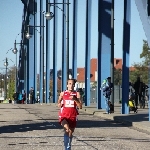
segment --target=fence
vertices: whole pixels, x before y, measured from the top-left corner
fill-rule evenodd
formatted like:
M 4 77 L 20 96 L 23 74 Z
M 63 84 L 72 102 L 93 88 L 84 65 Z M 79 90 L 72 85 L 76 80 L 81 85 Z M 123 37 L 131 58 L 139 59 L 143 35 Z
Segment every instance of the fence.
M 122 90 L 121 86 L 117 85 L 115 85 L 114 88 L 114 103 L 119 103 L 119 102 L 122 98 Z M 97 88 L 91 88 L 90 92 L 92 93 L 90 93 L 91 97 L 91 103 L 96 103 L 97 101 Z M 99 90 L 98 90 L 98 92 L 103 92 Z
M 117 85 L 115 85 L 114 88 L 114 103 L 119 103 L 119 102 L 122 98 L 122 90 L 121 86 Z M 90 89 L 91 103 L 96 103 L 97 101 L 97 88 L 95 87 L 96 88 L 92 88 Z M 51 96 L 50 101 L 51 104 L 53 100 Z M 103 92 L 99 90 L 98 90 L 98 92 Z

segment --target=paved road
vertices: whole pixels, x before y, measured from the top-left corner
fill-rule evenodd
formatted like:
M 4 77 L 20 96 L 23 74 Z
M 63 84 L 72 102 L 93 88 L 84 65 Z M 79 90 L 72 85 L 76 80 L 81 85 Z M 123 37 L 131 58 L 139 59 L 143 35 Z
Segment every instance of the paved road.
M 54 106 L 46 105 L 34 105 L 26 104 L 22 105 L 0 104 L 0 150 L 44 150 L 63 150 L 63 131 L 57 121 L 58 108 Z M 150 150 L 149 144 L 150 140 L 150 134 L 139 131 L 131 127 L 126 126 L 119 123 L 116 123 L 110 120 L 95 116 L 86 114 L 81 112 L 76 131 L 75 129 L 74 138 L 72 144 L 72 150 L 142 150 Z

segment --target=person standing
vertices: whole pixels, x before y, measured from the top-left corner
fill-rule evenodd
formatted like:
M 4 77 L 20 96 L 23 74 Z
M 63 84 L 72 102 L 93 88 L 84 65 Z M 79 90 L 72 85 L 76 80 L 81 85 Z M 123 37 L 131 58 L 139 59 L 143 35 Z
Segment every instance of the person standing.
M 22 93 L 20 91 L 18 97 L 19 104 L 23 103 L 22 102 L 23 96 L 22 98 Z
M 24 91 L 22 103 L 23 105 L 26 100 L 26 93 L 24 89 Z
M 111 83 L 111 77 L 109 77 L 103 81 L 100 91 L 101 89 L 103 92 L 104 98 L 105 98 L 106 112 L 108 114 L 110 114 L 110 96 L 112 91 L 113 85 L 113 83 Z
M 137 79 L 135 83 L 134 82 L 135 96 L 135 105 L 137 109 L 138 107 L 137 108 L 139 101 L 141 103 L 142 94 L 143 90 L 143 82 L 141 82 L 140 77 L 137 77 Z
M 58 101 L 58 107 L 62 108 L 61 109 L 59 113 L 59 120 L 60 126 L 61 124 L 64 129 L 64 144 L 65 150 L 71 150 L 71 145 L 73 133 L 75 129 L 77 120 L 77 115 L 79 114 L 77 108 L 83 109 L 82 108 L 82 103 L 80 97 L 80 93 L 75 91 L 74 92 L 74 88 L 76 81 L 75 79 L 69 79 L 67 82 L 67 90 L 60 93 L 60 95 Z
M 30 95 L 30 103 L 33 104 L 35 103 L 34 92 L 34 90 L 32 86 L 29 93 Z
M 17 91 L 16 92 L 15 91 L 13 95 L 14 103 L 18 103 L 18 95 L 19 95 Z

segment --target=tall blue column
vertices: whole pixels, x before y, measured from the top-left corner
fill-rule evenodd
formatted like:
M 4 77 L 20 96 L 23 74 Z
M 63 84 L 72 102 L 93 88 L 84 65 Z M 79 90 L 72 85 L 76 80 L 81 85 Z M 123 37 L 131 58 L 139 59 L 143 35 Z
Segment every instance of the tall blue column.
M 72 51 L 72 77 L 76 79 L 77 79 L 77 16 L 78 8 L 77 10 L 78 6 L 78 0 L 73 0 L 73 32 L 72 37 L 73 35 L 72 49 L 73 53 Z
M 24 51 L 23 44 L 20 44 L 19 56 L 18 69 L 18 89 L 19 91 L 17 92 L 21 91 L 21 92 L 25 89 L 23 88 L 24 86 Z M 23 43 L 22 39 L 20 43 Z M 16 60 L 16 65 L 17 63 L 17 59 Z M 16 57 L 17 58 L 17 54 Z
M 131 10 L 131 0 L 124 0 L 124 13 L 123 30 L 123 60 L 122 77 L 122 114 L 128 114 L 129 112 L 128 104 L 129 92 L 127 89 L 129 89 L 129 59 L 130 43 L 130 26 Z
M 57 21 L 58 16 L 57 12 L 58 14 L 57 9 L 58 8 L 54 7 L 54 13 L 55 15 L 53 21 L 53 103 L 56 103 L 57 101 Z M 56 2 L 57 4 L 57 0 L 54 0 L 54 6 L 55 4 Z
M 37 96 L 37 33 L 34 29 L 34 88 L 35 94 L 34 92 L 35 96 L 34 94 L 35 99 Z M 34 0 L 34 26 L 37 26 L 37 11 L 36 13 L 37 7 L 37 0 Z
M 91 41 L 91 8 L 92 2 L 91 0 L 87 0 L 86 3 L 86 35 L 85 40 L 86 38 L 85 45 L 86 43 L 85 48 L 85 106 L 90 106 L 90 57 Z
M 111 82 L 114 83 L 114 0 L 112 0 L 111 11 L 111 65 L 110 69 L 111 75 Z M 111 102 L 113 105 L 114 107 L 114 88 L 112 89 L 111 98 Z
M 24 23 L 25 17 L 25 12 L 23 13 L 22 22 L 22 27 L 21 34 L 22 42 L 26 44 L 23 44 L 23 45 L 22 49 L 23 47 L 22 52 L 24 56 L 23 61 L 24 61 L 23 64 L 22 69 L 23 67 L 22 71 L 23 69 L 23 79 L 24 81 L 23 88 L 25 91 L 27 95 L 27 88 L 26 83 L 27 85 L 26 80 L 27 82 L 26 76 L 27 78 L 26 73 L 26 60 L 27 46 L 27 41 L 29 41 L 25 38 L 25 34 L 23 33 L 27 30 L 25 29 L 26 27 L 26 23 Z M 28 95 L 27 96 L 28 98 Z
M 66 64 L 67 66 L 66 53 L 67 55 L 66 50 L 66 15 L 63 13 L 62 14 L 62 74 L 61 85 L 61 89 L 62 91 L 66 90 L 67 86 L 67 73 L 66 75 L 67 69 L 66 71 L 67 67 Z M 66 4 L 63 4 L 63 12 L 67 12 L 66 11 Z M 66 0 L 63 0 L 63 3 L 66 3 Z
M 44 92 L 43 85 L 43 80 L 44 76 L 43 71 L 44 73 L 44 66 L 43 68 L 44 64 L 44 58 L 43 60 L 44 54 L 44 32 L 43 28 L 45 27 L 40 27 L 40 103 L 43 103 Z M 43 19 L 43 13 L 42 15 L 43 7 L 43 0 L 40 0 L 40 26 L 43 26 L 43 22 L 44 24 Z
M 50 81 L 50 21 L 46 20 L 46 103 L 49 103 L 50 101 L 49 97 L 50 98 L 49 92 L 50 90 L 50 85 L 49 87 Z M 47 3 L 51 2 L 49 1 L 51 0 L 46 0 L 46 12 L 48 12 L 48 7 Z
M 67 38 L 66 36 L 67 42 L 66 46 L 67 45 L 66 49 L 67 53 L 66 55 L 67 63 L 66 68 L 67 66 L 67 81 L 69 78 L 69 53 L 70 55 L 69 47 L 70 43 L 69 42 L 69 13 L 70 15 L 69 10 L 69 1 L 71 0 L 67 0 L 67 4 L 68 2 L 67 7 L 67 11 L 66 22 L 67 30 L 66 28 L 67 32 L 66 30 L 67 34 Z
M 28 92 L 32 86 L 33 88 L 34 86 L 34 68 L 33 70 L 34 66 L 34 28 L 30 28 L 30 33 L 32 36 L 33 37 L 29 39 L 29 46 L 28 57 L 28 61 L 27 59 L 28 63 L 28 73 L 27 71 L 28 75 L 28 79 L 27 77 L 28 81 Z M 31 14 L 29 16 L 29 25 L 34 26 L 34 16 L 35 15 Z
M 24 43 L 25 41 L 26 45 L 24 45 L 24 54 L 25 52 L 24 56 L 25 54 L 24 65 L 24 88 L 26 93 L 26 97 L 28 97 L 29 93 L 28 86 L 27 87 L 28 83 L 27 81 L 28 75 L 27 73 L 28 69 L 28 62 L 27 64 L 28 56 L 28 50 L 29 40 L 26 39 L 24 34 Z M 26 31 L 26 23 L 24 29 L 23 31 Z M 27 101 L 26 102 L 27 104 Z
M 25 46 L 24 51 L 25 55 L 24 64 L 24 88 L 26 93 L 26 97 L 28 97 L 27 83 L 27 46 Z M 27 101 L 26 102 L 27 104 Z
M 110 64 L 111 44 L 110 46 L 111 42 L 111 6 L 112 0 L 104 0 L 106 1 L 99 0 L 98 3 L 98 65 L 97 70 L 98 74 L 97 79 L 98 84 L 97 93 L 97 108 L 100 109 L 102 108 L 103 110 L 105 107 L 105 101 L 102 93 L 100 90 L 101 84 L 103 80 L 110 76 Z
M 29 88 L 30 90 L 29 85 L 29 72 L 28 74 L 29 70 L 29 41 L 28 39 L 27 46 L 26 53 L 27 51 L 26 56 L 26 88 L 27 96 L 29 96 Z

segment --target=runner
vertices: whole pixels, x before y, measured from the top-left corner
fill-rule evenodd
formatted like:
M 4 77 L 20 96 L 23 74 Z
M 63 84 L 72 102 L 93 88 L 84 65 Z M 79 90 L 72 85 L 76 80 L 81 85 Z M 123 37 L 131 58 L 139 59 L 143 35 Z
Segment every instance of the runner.
M 82 103 L 80 99 L 80 93 L 75 91 L 74 88 L 76 81 L 75 79 L 69 79 L 67 83 L 67 86 L 68 90 L 61 92 L 58 101 L 58 107 L 61 107 L 61 109 L 59 113 L 59 121 L 62 126 L 63 126 L 64 130 L 64 142 L 65 150 L 71 150 L 72 135 L 75 129 L 76 125 L 77 118 L 78 112 L 77 108 L 83 109 L 82 108 Z

